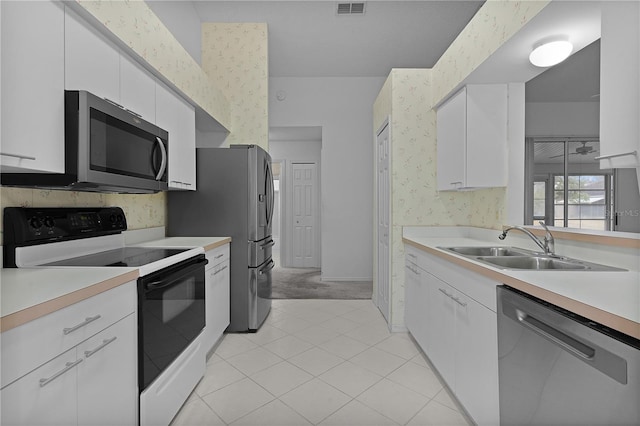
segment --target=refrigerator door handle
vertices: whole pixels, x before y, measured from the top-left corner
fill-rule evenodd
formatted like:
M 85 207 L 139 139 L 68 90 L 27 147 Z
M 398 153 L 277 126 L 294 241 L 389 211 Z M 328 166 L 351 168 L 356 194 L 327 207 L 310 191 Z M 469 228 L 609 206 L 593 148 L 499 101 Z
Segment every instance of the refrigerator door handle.
M 275 241 L 272 239 L 268 239 L 270 240 L 266 242 L 260 246 L 262 250 L 265 250 L 267 248 L 272 247 L 275 245 Z
M 275 266 L 275 264 L 273 260 L 269 260 L 269 262 L 264 267 L 259 270 L 259 274 L 262 275 L 266 274 L 267 273 L 272 270 Z

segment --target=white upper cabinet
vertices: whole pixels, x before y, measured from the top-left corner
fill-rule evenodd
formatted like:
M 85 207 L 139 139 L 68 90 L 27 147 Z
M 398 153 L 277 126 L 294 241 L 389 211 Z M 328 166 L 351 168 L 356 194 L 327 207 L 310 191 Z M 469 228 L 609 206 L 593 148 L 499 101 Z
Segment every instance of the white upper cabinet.
M 640 3 L 633 1 L 624 2 L 603 2 L 601 16 L 600 87 L 600 157 L 606 157 L 599 162 L 602 169 L 640 167 Z M 631 154 L 636 150 L 636 155 Z
M 437 109 L 437 184 L 440 191 L 507 186 L 507 100 L 508 92 L 506 84 L 480 84 L 466 86 Z
M 11 2 L 1 1 L 0 5 L 1 11 L 1 114 L 0 161 L 2 172 L 37 172 L 64 173 L 64 17 L 64 6 L 58 2 Z
M 196 186 L 195 116 L 195 108 L 163 84 L 158 82 L 156 88 L 156 125 L 169 132 L 169 161 L 168 184 L 170 189 L 195 190 Z
M 156 83 L 154 77 L 138 63 L 125 54 L 120 54 L 120 102 L 125 108 L 138 115 L 145 120 L 152 123 L 156 123 L 156 102 L 155 97 Z
M 65 65 L 64 69 L 65 77 L 65 90 L 86 90 L 99 97 L 105 98 L 120 104 L 120 52 L 110 41 L 87 23 L 74 12 L 67 7 L 64 33 L 65 37 Z

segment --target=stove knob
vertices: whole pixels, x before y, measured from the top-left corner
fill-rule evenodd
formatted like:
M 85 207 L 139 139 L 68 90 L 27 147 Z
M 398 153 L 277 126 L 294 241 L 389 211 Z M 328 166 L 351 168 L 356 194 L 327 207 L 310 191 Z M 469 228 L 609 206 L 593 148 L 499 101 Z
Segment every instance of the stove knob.
M 48 216 L 44 220 L 44 225 L 50 228 L 54 227 L 55 226 L 55 222 L 53 218 Z
M 35 229 L 38 229 L 42 227 L 42 223 L 40 219 L 36 217 L 32 217 L 29 222 L 30 226 Z
M 117 219 L 116 215 L 114 214 L 112 214 L 109 216 L 109 220 L 112 224 L 116 223 Z

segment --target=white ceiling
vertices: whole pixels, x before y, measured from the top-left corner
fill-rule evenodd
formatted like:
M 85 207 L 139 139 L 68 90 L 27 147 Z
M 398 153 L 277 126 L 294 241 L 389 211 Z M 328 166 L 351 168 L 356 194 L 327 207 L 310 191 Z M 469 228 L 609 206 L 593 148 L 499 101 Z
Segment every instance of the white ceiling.
M 198 51 L 200 34 L 197 22 L 267 22 L 269 34 L 269 77 L 328 77 L 337 76 L 386 77 L 392 68 L 431 68 L 485 1 L 478 0 L 465 1 L 451 0 L 366 0 L 364 15 L 336 15 L 337 1 L 331 0 L 246 1 L 202 0 L 147 0 L 180 41 Z M 597 102 L 599 90 L 599 42 L 592 43 L 599 37 L 599 2 L 585 1 L 553 2 L 517 35 L 474 72 L 467 83 L 493 81 L 526 81 L 526 102 Z M 567 61 L 543 72 L 529 64 L 526 58 L 532 42 L 542 34 L 551 34 L 559 30 L 570 35 L 577 43 L 577 51 Z
M 431 68 L 484 2 L 479 0 L 467 1 L 392 1 L 370 0 L 366 2 L 364 15 L 336 15 L 337 2 L 332 0 L 280 1 L 210 1 L 194 1 L 193 5 L 201 22 L 267 22 L 269 35 L 269 72 L 271 77 L 312 77 L 353 76 L 386 77 L 392 68 Z

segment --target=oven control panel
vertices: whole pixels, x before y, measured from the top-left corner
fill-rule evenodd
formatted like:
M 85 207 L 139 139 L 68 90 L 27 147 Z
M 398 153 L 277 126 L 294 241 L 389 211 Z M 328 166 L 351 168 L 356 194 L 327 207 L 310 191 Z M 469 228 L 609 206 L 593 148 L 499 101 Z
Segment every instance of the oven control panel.
M 87 237 L 108 235 L 121 232 L 127 229 L 126 218 L 122 209 L 118 207 L 74 208 L 42 208 L 8 207 L 4 209 L 4 246 L 18 247 Z

